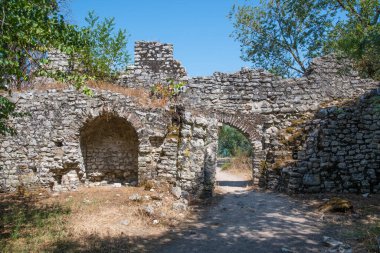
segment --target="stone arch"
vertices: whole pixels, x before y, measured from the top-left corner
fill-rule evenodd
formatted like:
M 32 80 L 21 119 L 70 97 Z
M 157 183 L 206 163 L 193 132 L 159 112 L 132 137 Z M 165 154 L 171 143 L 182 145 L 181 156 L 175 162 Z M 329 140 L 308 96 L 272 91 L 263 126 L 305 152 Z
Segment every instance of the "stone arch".
M 129 183 L 138 181 L 138 169 L 139 137 L 135 127 L 129 120 L 132 116 L 127 118 L 121 117 L 115 114 L 107 113 L 102 114 L 86 122 L 80 130 L 80 143 L 83 159 L 86 178 L 87 182 L 118 183 Z
M 247 120 L 247 117 L 242 115 L 234 114 L 219 113 L 215 115 L 218 121 L 219 122 L 228 125 L 237 129 L 243 133 L 248 139 L 251 143 L 252 145 L 258 139 L 260 135 L 257 131 L 256 129 L 256 125 L 252 124 L 248 118 Z
M 135 129 L 138 136 L 140 142 L 143 138 L 143 134 L 144 124 L 139 116 L 135 113 L 128 110 L 124 107 L 119 107 L 115 108 L 107 103 L 102 106 L 94 109 L 95 108 L 88 109 L 83 111 L 80 116 L 79 131 L 85 127 L 88 123 L 99 117 L 115 117 L 122 118 L 130 124 Z
M 235 128 L 241 132 L 250 142 L 253 150 L 252 155 L 252 164 L 253 172 L 252 170 L 253 180 L 253 184 L 258 185 L 260 177 L 261 177 L 260 173 L 260 169 L 262 157 L 264 152 L 263 153 L 262 147 L 261 134 L 258 132 L 257 127 L 261 122 L 263 120 L 261 115 L 252 115 L 251 117 L 247 117 L 247 115 L 233 114 L 221 113 L 217 113 L 216 117 L 219 123 L 225 124 Z

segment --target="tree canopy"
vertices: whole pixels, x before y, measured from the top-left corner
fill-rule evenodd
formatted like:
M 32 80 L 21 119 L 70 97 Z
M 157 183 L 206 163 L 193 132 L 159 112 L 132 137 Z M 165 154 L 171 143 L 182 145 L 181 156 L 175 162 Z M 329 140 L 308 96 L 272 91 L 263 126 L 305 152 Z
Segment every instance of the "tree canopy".
M 126 50 L 127 34 L 125 30 L 120 30 L 114 36 L 114 19 L 110 18 L 101 21 L 94 13 L 90 13 L 87 19 L 88 27 L 80 27 L 70 24 L 61 14 L 61 3 L 65 1 L 55 0 L 7 0 L 0 2 L 0 90 L 9 90 L 30 86 L 32 80 L 37 76 L 43 76 L 50 77 L 56 80 L 74 85 L 77 89 L 81 89 L 86 93 L 91 93 L 84 83 L 90 79 L 107 80 L 115 77 L 117 72 L 125 69 L 128 59 L 128 54 Z M 78 67 L 63 71 L 49 69 L 48 59 L 45 55 L 51 50 L 56 50 L 69 56 L 71 62 Z M 0 96 L 0 134 L 13 132 L 5 122 L 11 116 L 18 116 L 14 113 L 15 105 L 5 97 L 4 91 Z
M 372 78 L 376 80 L 380 80 L 380 25 L 379 21 L 380 11 L 380 2 L 377 0 L 366 0 L 362 1 L 346 0 L 336 0 L 334 5 L 330 8 L 340 8 L 345 15 L 345 18 L 338 21 L 333 30 L 330 34 L 329 43 L 332 52 L 334 52 L 341 56 L 351 58 L 356 64 L 356 66 L 363 76 Z
M 125 70 L 129 60 L 129 56 L 126 48 L 127 42 L 127 34 L 125 30 L 119 30 L 114 36 L 115 23 L 113 18 L 107 18 L 101 22 L 98 16 L 96 16 L 94 12 L 90 12 L 86 18 L 87 25 L 83 30 L 84 37 L 87 42 L 80 55 L 79 54 L 81 61 L 85 67 L 88 74 L 98 79 L 112 79 L 116 77 L 120 70 Z
M 264 67 L 275 73 L 286 77 L 299 76 L 305 73 L 312 58 L 328 53 L 335 53 L 353 59 L 363 75 L 374 78 L 378 78 L 380 53 L 379 48 L 379 22 L 380 4 L 378 0 L 336 0 L 332 1 L 320 0 L 262 0 L 258 6 L 249 1 L 243 6 L 234 6 L 229 16 L 234 21 L 234 31 L 233 35 L 241 44 L 243 60 L 252 62 L 255 67 Z
M 227 125 L 223 125 L 219 130 L 218 149 L 218 154 L 225 157 L 237 156 L 243 154 L 248 156 L 252 156 L 252 146 L 250 142 L 240 131 L 233 127 Z

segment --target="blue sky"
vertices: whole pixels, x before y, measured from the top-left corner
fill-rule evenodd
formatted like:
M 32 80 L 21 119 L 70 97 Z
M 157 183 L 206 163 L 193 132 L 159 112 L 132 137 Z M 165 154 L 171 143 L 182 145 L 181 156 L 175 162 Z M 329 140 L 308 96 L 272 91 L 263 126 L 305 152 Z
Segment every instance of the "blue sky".
M 174 44 L 174 55 L 177 60 L 181 61 L 190 76 L 196 76 L 211 75 L 214 71 L 231 72 L 239 71 L 241 67 L 251 65 L 240 59 L 240 45 L 229 36 L 233 30 L 232 21 L 227 16 L 233 4 L 245 3 L 245 0 L 71 0 L 69 4 L 70 12 L 69 20 L 78 25 L 85 25 L 84 18 L 91 9 L 101 17 L 115 17 L 116 27 L 125 29 L 130 34 L 128 48 L 129 53 L 133 56 L 133 45 L 136 40 L 155 41 Z

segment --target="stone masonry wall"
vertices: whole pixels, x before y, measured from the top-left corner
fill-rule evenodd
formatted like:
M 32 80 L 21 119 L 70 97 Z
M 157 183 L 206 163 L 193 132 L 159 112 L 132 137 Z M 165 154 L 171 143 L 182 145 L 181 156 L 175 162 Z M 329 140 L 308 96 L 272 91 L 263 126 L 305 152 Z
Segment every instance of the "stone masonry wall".
M 63 72 L 70 70 L 70 57 L 67 55 L 57 50 L 50 50 L 48 53 L 49 64 L 48 65 L 48 69 L 64 71 Z
M 97 181 L 118 182 L 122 183 L 129 182 L 137 182 L 138 176 L 138 148 L 139 146 L 137 133 L 131 124 L 122 119 L 111 116 L 99 117 L 91 123 L 86 125 L 81 131 L 81 136 L 80 140 L 82 153 L 87 176 L 90 181 Z
M 188 191 L 197 193 L 197 195 L 203 195 L 207 196 L 212 195 L 215 183 L 215 174 L 217 162 L 216 158 L 218 143 L 218 121 L 214 118 L 208 118 L 191 114 L 190 112 L 185 112 L 182 119 L 183 121 L 180 130 L 180 136 L 178 150 L 178 173 L 180 186 Z
M 134 65 L 129 67 L 126 74 L 125 74 L 120 77 L 119 84 L 122 86 L 137 88 L 151 88 L 154 84 L 161 83 L 168 83 L 168 80 L 172 80 L 176 82 L 188 80 L 186 70 L 182 67 L 180 62 L 176 61 L 173 57 L 173 45 L 169 44 L 164 44 L 157 42 L 151 42 L 137 41 L 135 44 L 135 54 L 134 58 L 135 60 Z
M 12 119 L 12 123 L 17 132 L 16 136 L 2 136 L 0 147 L 0 191 L 13 191 L 20 187 L 45 187 L 57 191 L 76 190 L 80 185 L 93 186 L 120 183 L 134 185 L 152 179 L 165 180 L 193 194 L 202 195 L 204 190 L 203 180 L 198 182 L 198 178 L 204 178 L 204 173 L 215 161 L 208 159 L 209 139 L 218 135 L 214 128 L 200 135 L 199 131 L 208 128 L 210 120 L 203 118 L 187 115 L 186 122 L 181 122 L 182 114 L 176 111 L 176 107 L 158 108 L 150 108 L 139 104 L 131 97 L 105 91 L 96 91 L 93 97 L 85 96 L 76 90 L 61 90 L 32 91 L 25 93 L 14 93 L 13 99 L 18 100 L 17 110 L 30 113 L 26 116 Z M 187 150 L 183 149 L 182 127 L 196 130 L 189 138 L 196 140 L 187 145 Z M 184 152 L 192 157 L 191 163 L 185 164 L 180 163 Z
M 331 106 L 319 110 L 311 120 L 307 120 L 301 123 L 293 134 L 302 133 L 299 137 L 298 150 L 294 150 L 295 161 L 284 169 L 282 167 L 282 177 L 284 177 L 285 189 L 290 192 L 330 192 L 375 193 L 380 191 L 380 96 L 372 94 L 367 97 L 349 105 Z
M 257 70 L 243 69 L 239 72 L 231 74 L 217 73 L 210 77 L 197 77 L 189 79 L 188 88 L 181 101 L 190 110 L 202 111 L 206 114 L 223 115 L 223 117 L 216 116 L 220 122 L 229 124 L 242 131 L 250 140 L 254 149 L 254 180 L 255 184 L 273 189 L 291 191 L 313 191 L 311 186 L 296 184 L 287 184 L 286 181 L 299 182 L 299 177 L 305 173 L 285 173 L 289 167 L 285 166 L 284 160 L 289 160 L 295 164 L 302 156 L 296 159 L 292 158 L 292 151 L 281 148 L 278 133 L 290 126 L 292 121 L 300 120 L 306 114 L 314 114 L 322 105 L 333 101 L 345 99 L 355 99 L 369 91 L 378 89 L 379 83 L 371 80 L 361 79 L 351 67 L 347 61 L 337 59 L 332 56 L 313 59 L 306 76 L 301 78 L 283 79 L 275 76 L 263 70 Z M 325 175 L 318 186 L 313 182 L 314 192 L 326 190 L 347 191 L 342 185 L 342 180 L 325 189 L 323 185 L 325 181 L 335 180 Z M 314 169 L 319 172 L 320 166 L 314 161 Z M 358 190 L 365 191 L 370 187 L 364 185 Z M 366 149 L 362 149 L 360 155 L 366 157 Z M 361 177 L 367 178 L 367 172 L 359 173 Z M 341 136 L 345 136 L 349 133 L 342 133 L 332 132 Z M 340 152 L 340 159 L 346 159 L 344 153 Z M 350 169 L 349 175 L 354 177 L 354 170 Z M 229 121 L 223 121 L 224 118 L 233 118 Z M 377 177 L 373 182 L 380 182 Z M 365 131 L 359 127 L 357 131 Z M 312 155 L 318 156 L 315 151 Z M 310 174 L 319 174 L 315 171 Z M 323 158 L 313 158 L 317 160 Z
M 73 90 L 55 91 L 34 91 L 16 95 L 19 110 L 30 112 L 30 116 L 11 119 L 18 133 L 16 137 L 1 137 L 0 156 L 0 191 L 9 191 L 25 185 L 40 185 L 57 190 L 70 190 L 82 185 L 99 185 L 119 181 L 125 183 L 133 181 L 136 176 L 139 184 L 149 179 L 165 180 L 197 195 L 212 193 L 214 186 L 217 148 L 218 124 L 224 123 L 239 129 L 248 137 L 254 149 L 253 165 L 254 183 L 264 187 L 292 192 L 318 192 L 322 191 L 379 192 L 379 119 L 377 113 L 362 95 L 379 89 L 380 83 L 360 78 L 356 72 L 351 70 L 348 62 L 329 56 L 314 59 L 305 77 L 290 79 L 283 79 L 263 70 L 244 69 L 234 74 L 216 73 L 212 76 L 188 78 L 184 69 L 173 57 L 173 45 L 154 42 L 136 42 L 135 64 L 118 82 L 120 86 L 149 89 L 156 83 L 168 83 L 168 79 L 188 82 L 186 91 L 180 95 L 176 104 L 169 105 L 165 108 L 150 108 L 139 104 L 131 97 L 99 90 L 94 97 L 87 97 Z M 320 110 L 335 101 L 358 99 L 362 96 L 362 104 L 355 107 Z M 107 124 L 110 118 L 120 123 Z M 124 135 L 119 132 L 123 126 L 126 130 Z M 132 137 L 135 130 L 137 137 Z
M 85 167 L 84 159 L 80 144 L 81 130 L 90 122 L 106 115 L 112 115 L 123 119 L 131 124 L 137 133 L 139 143 L 138 148 L 139 155 L 138 160 L 138 174 L 139 180 L 150 179 L 155 173 L 155 164 L 159 158 L 160 147 L 153 146 L 150 142 L 150 138 L 161 138 L 165 137 L 170 116 L 163 109 L 157 108 L 145 109 L 134 102 L 131 98 L 118 94 L 107 92 L 99 92 L 92 98 L 79 93 L 74 90 L 67 90 L 62 91 L 50 90 L 46 91 L 36 91 L 14 95 L 18 102 L 18 110 L 27 112 L 31 115 L 12 119 L 17 136 L 9 136 L 1 137 L 0 160 L 0 187 L 1 191 L 13 190 L 21 184 L 27 185 L 37 183 L 43 186 L 58 189 L 62 187 L 75 188 L 80 182 L 88 184 L 93 183 Z M 74 182 L 68 184 L 63 183 L 68 173 Z M 135 156 L 134 152 L 128 152 L 128 156 Z M 19 177 L 25 175 L 25 180 Z
M 308 75 L 301 78 L 283 79 L 272 74 L 264 70 L 259 70 L 243 69 L 239 72 L 230 74 L 216 72 L 213 76 L 207 77 L 197 77 L 189 79 L 188 89 L 183 98 L 183 103 L 192 108 L 207 108 L 217 111 L 234 114 L 238 113 L 247 115 L 248 118 L 255 114 L 297 113 L 317 110 L 320 104 L 324 102 L 342 98 L 353 98 L 362 94 L 371 89 L 377 88 L 378 83 L 371 80 L 361 79 L 358 74 L 352 71 L 345 71 L 345 67 L 340 64 L 339 61 L 331 56 L 314 59 L 311 64 Z

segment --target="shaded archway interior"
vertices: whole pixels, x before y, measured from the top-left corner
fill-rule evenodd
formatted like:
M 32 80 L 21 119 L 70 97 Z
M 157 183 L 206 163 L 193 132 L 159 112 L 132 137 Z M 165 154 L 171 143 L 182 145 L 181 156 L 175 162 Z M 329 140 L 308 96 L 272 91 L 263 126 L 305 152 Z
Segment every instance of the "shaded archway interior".
M 89 122 L 81 129 L 80 136 L 81 151 L 83 156 L 86 176 L 87 180 L 92 182 L 115 183 L 129 183 L 138 180 L 138 152 L 139 142 L 137 133 L 133 126 L 126 120 L 116 116 L 104 115 L 96 118 Z

